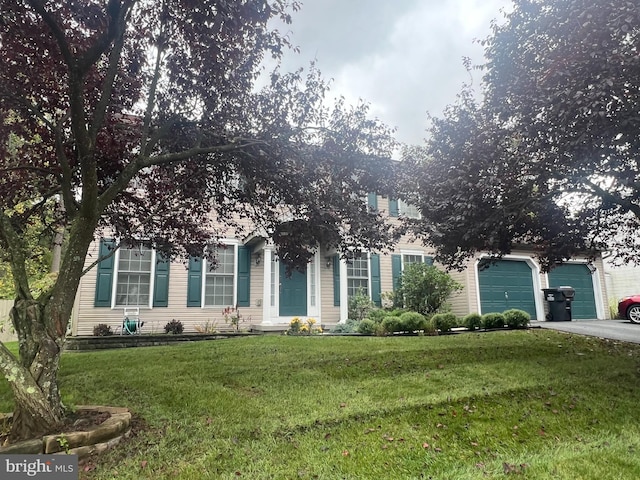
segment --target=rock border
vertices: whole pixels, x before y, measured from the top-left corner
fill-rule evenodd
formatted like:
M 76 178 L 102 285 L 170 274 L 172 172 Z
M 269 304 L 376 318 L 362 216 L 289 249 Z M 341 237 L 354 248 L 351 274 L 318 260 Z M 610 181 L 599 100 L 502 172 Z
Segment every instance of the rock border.
M 78 455 L 79 462 L 93 455 L 99 454 L 116 445 L 124 438 L 128 437 L 131 432 L 131 413 L 127 408 L 121 407 L 97 406 L 78 406 L 75 410 L 90 411 L 101 413 L 109 413 L 110 417 L 100 424 L 83 430 L 50 435 L 46 435 L 39 439 L 31 439 L 0 447 L 0 454 L 74 454 Z

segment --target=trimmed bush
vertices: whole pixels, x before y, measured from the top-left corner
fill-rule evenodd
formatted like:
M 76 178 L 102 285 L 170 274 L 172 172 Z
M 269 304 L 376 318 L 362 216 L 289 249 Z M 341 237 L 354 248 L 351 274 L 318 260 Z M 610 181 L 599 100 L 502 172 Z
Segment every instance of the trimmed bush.
M 506 325 L 510 328 L 520 328 L 528 326 L 531 319 L 529 314 L 523 310 L 515 309 L 510 309 L 503 312 L 505 319 Z
M 409 332 L 414 332 L 420 330 L 424 330 L 426 325 L 426 321 L 425 317 L 421 314 L 416 312 L 404 312 L 400 317 L 400 326 L 401 330 Z
M 164 329 L 167 334 L 171 333 L 172 334 L 182 334 L 184 328 L 182 322 L 178 320 L 174 319 L 173 319 L 165 325 Z
M 352 319 L 348 319 L 345 323 L 340 323 L 336 325 L 331 329 L 331 333 L 353 333 L 358 329 L 359 322 Z
M 482 324 L 483 328 L 488 329 L 500 328 L 504 328 L 506 323 L 504 315 L 500 313 L 488 313 L 482 316 Z
M 458 326 L 457 317 L 452 313 L 437 313 L 431 318 L 431 322 L 434 328 L 442 332 L 450 332 L 454 328 Z
M 96 336 L 109 336 L 113 335 L 113 332 L 110 326 L 106 324 L 102 323 L 95 326 L 94 325 L 93 331 L 93 335 Z
M 382 308 L 375 308 L 370 310 L 367 317 L 376 323 L 381 323 L 384 318 L 384 317 L 389 315 L 389 312 Z
M 357 332 L 362 334 L 371 335 L 375 333 L 377 324 L 372 319 L 365 318 L 359 322 L 357 328 Z
M 389 333 L 397 332 L 401 330 L 401 322 L 400 317 L 394 316 L 387 316 L 383 319 L 381 324 L 384 332 Z
M 482 316 L 477 313 L 471 313 L 462 318 L 462 326 L 466 327 L 468 330 L 473 331 L 482 327 Z
M 387 312 L 385 316 L 394 316 L 398 317 L 407 312 L 408 310 L 401 308 L 396 308 L 392 310 L 388 312 Z

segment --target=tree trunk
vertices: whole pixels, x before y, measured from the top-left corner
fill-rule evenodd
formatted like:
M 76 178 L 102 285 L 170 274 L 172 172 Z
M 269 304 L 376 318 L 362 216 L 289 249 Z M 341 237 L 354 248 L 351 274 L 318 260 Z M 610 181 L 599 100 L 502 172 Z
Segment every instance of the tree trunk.
M 64 415 L 64 410 L 59 393 L 57 375 L 65 335 L 59 335 L 55 329 L 46 327 L 53 324 L 47 317 L 49 308 L 33 299 L 27 300 L 17 299 L 11 311 L 10 315 L 19 339 L 20 360 L 15 358 L 4 345 L 0 345 L 0 369 L 9 382 L 14 395 L 15 405 L 10 441 L 14 441 L 32 438 L 55 431 L 61 425 Z

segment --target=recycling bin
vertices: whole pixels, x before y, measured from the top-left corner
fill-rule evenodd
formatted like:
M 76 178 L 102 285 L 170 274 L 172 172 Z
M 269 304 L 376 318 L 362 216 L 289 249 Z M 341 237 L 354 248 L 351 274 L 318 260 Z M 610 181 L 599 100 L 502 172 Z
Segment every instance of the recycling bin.
M 557 287 L 543 289 L 544 296 L 548 304 L 549 312 L 547 316 L 547 320 L 552 321 L 572 321 L 571 303 L 575 296 L 575 289 L 569 286 L 561 286 Z

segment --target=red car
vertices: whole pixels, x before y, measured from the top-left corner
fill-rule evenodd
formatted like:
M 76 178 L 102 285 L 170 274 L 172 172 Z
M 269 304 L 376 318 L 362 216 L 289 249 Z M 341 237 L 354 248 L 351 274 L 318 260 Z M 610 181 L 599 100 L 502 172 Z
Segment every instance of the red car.
M 618 304 L 618 310 L 620 318 L 625 318 L 636 324 L 640 324 L 640 295 L 635 295 L 631 296 L 622 298 Z

